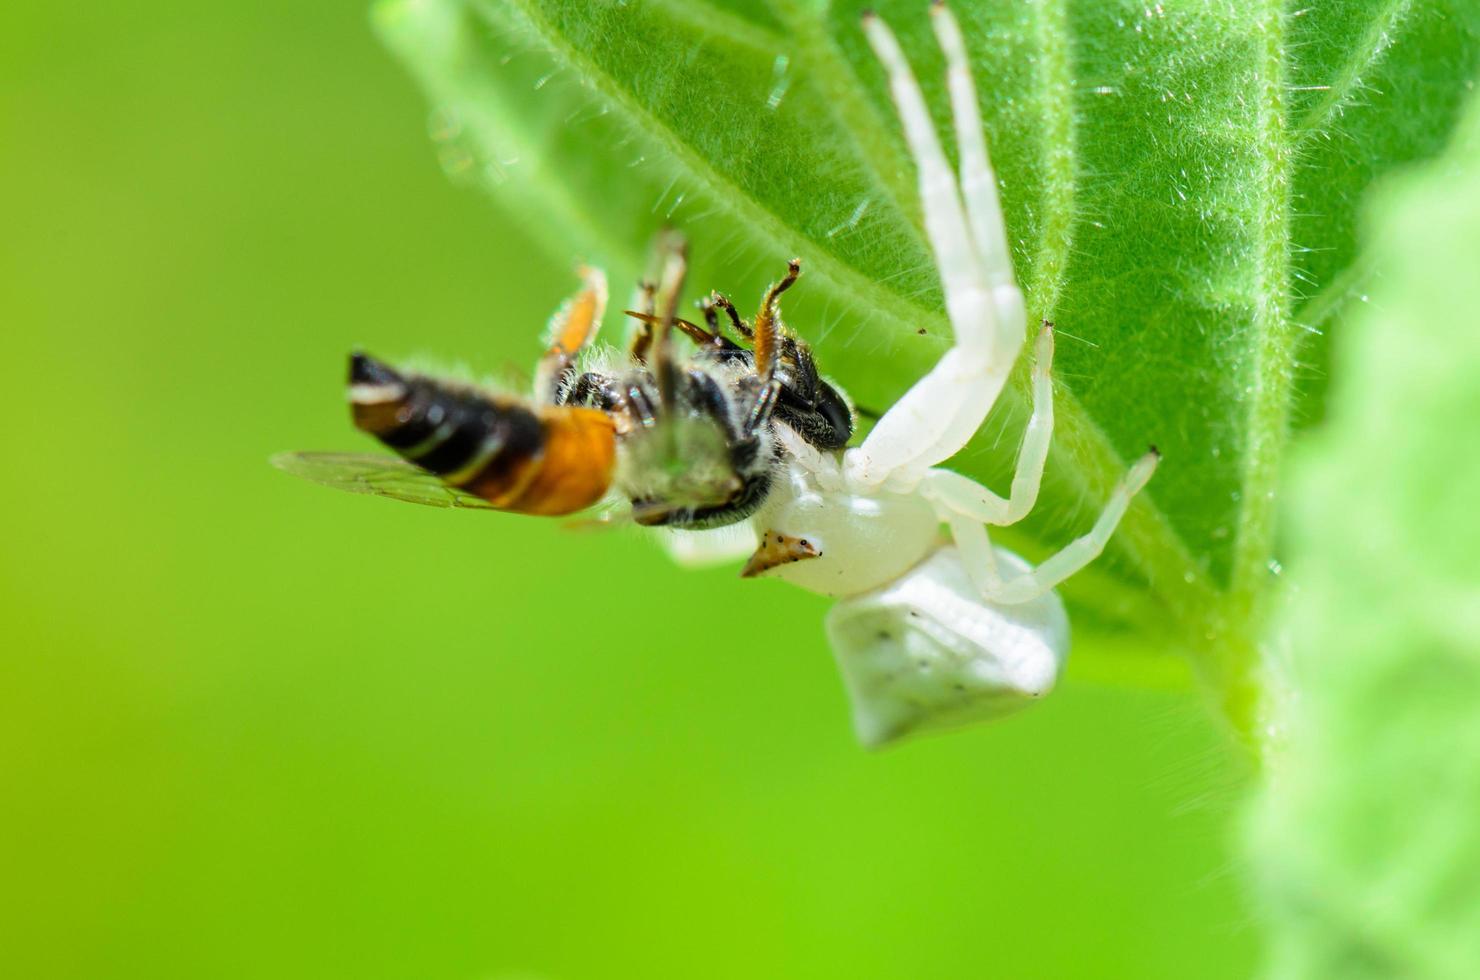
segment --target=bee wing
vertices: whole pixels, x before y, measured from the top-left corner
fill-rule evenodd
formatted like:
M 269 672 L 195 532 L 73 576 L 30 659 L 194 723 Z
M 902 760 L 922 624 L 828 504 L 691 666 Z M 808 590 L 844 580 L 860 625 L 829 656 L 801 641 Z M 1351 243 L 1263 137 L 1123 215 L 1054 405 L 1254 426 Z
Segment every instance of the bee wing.
M 352 493 L 375 495 L 434 507 L 489 510 L 498 509 L 488 501 L 448 485 L 435 475 L 399 458 L 367 454 L 320 452 L 291 452 L 274 455 L 270 461 L 277 468 L 310 481 Z

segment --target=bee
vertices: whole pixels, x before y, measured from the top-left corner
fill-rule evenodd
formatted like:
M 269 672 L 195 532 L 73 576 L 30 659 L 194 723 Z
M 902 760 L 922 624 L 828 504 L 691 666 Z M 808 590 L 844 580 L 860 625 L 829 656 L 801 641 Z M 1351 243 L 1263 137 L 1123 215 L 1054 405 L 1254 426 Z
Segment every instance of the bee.
M 662 279 L 643 288 L 640 309 L 626 311 L 638 323 L 625 356 L 609 348 L 592 348 L 608 302 L 607 278 L 598 269 L 582 269 L 583 288 L 551 318 L 548 347 L 537 366 L 533 399 L 496 394 L 470 385 L 404 372 L 360 351 L 349 356 L 348 394 L 353 424 L 395 452 L 399 458 L 350 453 L 286 453 L 272 459 L 279 468 L 330 487 L 429 505 L 550 516 L 571 515 L 625 497 L 637 524 L 687 530 L 719 527 L 744 521 L 764 503 L 781 460 L 772 420 L 783 418 L 825 447 L 847 442 L 854 422 L 845 397 L 820 378 L 808 347 L 789 333 L 779 315 L 779 298 L 800 276 L 800 261 L 790 262 L 787 275 L 767 289 L 753 322 L 742 320 L 729 300 L 717 294 L 703 305 L 708 330 L 675 315 L 686 272 L 686 245 L 672 232 L 661 239 Z M 672 349 L 675 329 L 696 344 L 695 354 L 681 360 Z M 717 320 L 720 309 L 749 348 L 726 337 Z

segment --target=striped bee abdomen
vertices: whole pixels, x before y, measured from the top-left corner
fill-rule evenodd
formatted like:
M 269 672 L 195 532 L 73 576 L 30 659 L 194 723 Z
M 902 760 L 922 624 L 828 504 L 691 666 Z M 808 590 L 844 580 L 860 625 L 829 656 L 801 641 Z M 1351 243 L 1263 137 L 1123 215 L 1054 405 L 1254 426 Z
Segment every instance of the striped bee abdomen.
M 533 408 L 513 398 L 500 399 L 425 377 L 403 374 L 358 351 L 350 359 L 349 396 L 354 424 L 411 462 L 506 511 L 542 515 L 562 515 L 579 511 L 601 499 L 612 482 L 617 444 L 611 420 L 599 410 L 563 406 Z

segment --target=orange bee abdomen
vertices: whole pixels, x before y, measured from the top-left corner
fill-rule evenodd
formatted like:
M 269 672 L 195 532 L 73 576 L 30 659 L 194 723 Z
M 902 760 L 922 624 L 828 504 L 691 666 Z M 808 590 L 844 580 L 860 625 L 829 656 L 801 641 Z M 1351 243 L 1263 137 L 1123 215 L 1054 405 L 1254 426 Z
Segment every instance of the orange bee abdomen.
M 544 437 L 543 452 L 537 460 L 527 481 L 522 481 L 516 495 L 498 501 L 500 508 L 521 513 L 553 516 L 573 513 L 594 504 L 605 494 L 611 483 L 616 461 L 616 441 L 613 423 L 604 413 L 595 409 L 557 406 L 544 409 L 540 415 Z M 488 499 L 478 482 L 467 484 L 467 489 Z
M 355 426 L 374 436 L 409 461 L 439 476 L 444 482 L 477 495 L 502 510 L 526 514 L 556 516 L 577 512 L 597 502 L 611 485 L 616 461 L 616 438 L 612 421 L 600 410 L 564 406 L 532 407 L 516 399 L 493 397 L 426 378 L 403 375 L 363 354 L 351 356 L 350 399 Z

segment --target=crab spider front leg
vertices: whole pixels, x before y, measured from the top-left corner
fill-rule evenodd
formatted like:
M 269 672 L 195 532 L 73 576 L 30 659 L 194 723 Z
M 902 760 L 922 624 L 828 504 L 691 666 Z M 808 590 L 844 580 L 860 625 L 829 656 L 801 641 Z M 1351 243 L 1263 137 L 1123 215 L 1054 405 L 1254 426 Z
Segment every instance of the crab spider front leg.
M 988 155 L 976 92 L 962 34 L 954 16 L 941 0 L 931 5 L 932 24 L 946 60 L 947 82 L 961 163 L 961 190 L 973 239 L 990 287 L 1009 287 L 1016 293 L 1016 283 L 993 172 Z M 1002 324 L 1007 329 L 1017 328 L 1016 322 Z
M 937 35 L 946 56 L 956 138 L 961 152 L 962 172 L 959 186 L 940 146 L 924 98 L 891 30 L 872 13 L 863 19 L 867 38 L 889 75 L 890 86 L 909 147 L 916 162 L 925 226 L 944 290 L 947 312 L 955 335 L 953 348 L 884 415 L 861 446 L 850 453 L 845 465 L 851 481 L 862 487 L 877 486 L 898 475 L 906 484 L 919 479 L 931 467 L 955 455 L 975 433 L 1000 394 L 1023 343 L 1024 303 L 1015 282 L 973 85 L 958 25 L 947 8 L 938 4 L 931 9 Z
M 931 500 L 945 499 L 951 512 L 971 516 L 978 521 L 999 526 L 1006 526 L 1022 520 L 1036 504 L 1053 431 L 1053 406 L 1051 370 L 1054 347 L 1053 324 L 1044 320 L 1036 345 L 1032 387 L 1033 398 L 1032 411 L 1019 452 L 1009 498 L 1005 500 L 977 482 L 950 470 L 932 469 L 926 473 L 920 491 Z

